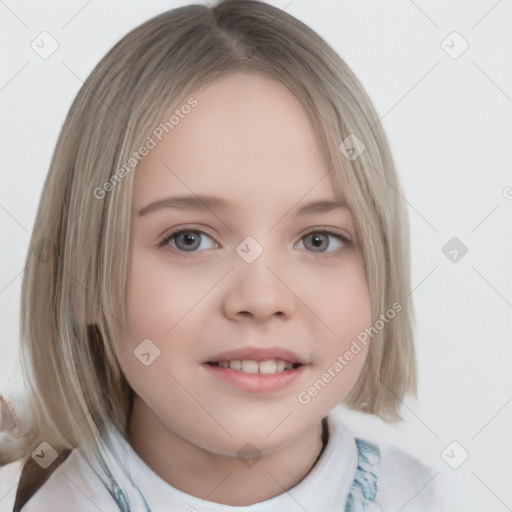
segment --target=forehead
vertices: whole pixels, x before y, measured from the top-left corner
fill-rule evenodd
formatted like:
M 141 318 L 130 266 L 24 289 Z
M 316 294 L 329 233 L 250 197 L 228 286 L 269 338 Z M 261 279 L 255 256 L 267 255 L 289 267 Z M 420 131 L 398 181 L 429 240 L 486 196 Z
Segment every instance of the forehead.
M 140 206 L 147 198 L 154 199 L 168 192 L 239 196 L 246 199 L 255 194 L 264 195 L 270 200 L 284 200 L 286 195 L 295 201 L 314 187 L 316 195 L 333 196 L 332 187 L 327 175 L 328 164 L 308 115 L 301 103 L 286 86 L 276 79 L 262 74 L 244 72 L 221 78 L 190 94 L 197 102 L 196 106 L 187 110 L 164 136 L 140 163 L 135 178 L 135 203 Z

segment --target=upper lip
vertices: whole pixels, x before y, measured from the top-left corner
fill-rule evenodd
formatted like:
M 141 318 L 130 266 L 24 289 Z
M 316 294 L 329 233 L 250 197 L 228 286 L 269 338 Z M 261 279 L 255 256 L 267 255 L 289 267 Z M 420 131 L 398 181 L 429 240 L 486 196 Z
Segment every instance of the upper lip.
M 253 360 L 259 362 L 272 359 L 281 360 L 296 364 L 307 364 L 305 360 L 293 352 L 287 349 L 278 347 L 269 347 L 265 348 L 259 347 L 246 347 L 222 352 L 210 358 L 206 362 L 215 362 L 237 360 Z

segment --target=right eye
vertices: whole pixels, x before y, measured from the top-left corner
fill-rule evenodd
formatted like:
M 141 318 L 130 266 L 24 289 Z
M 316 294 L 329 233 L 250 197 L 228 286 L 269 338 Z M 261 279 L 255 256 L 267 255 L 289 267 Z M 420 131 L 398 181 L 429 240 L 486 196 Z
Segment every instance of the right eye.
M 206 249 L 218 247 L 218 246 L 209 235 L 201 231 L 192 229 L 178 229 L 165 234 L 158 244 L 159 249 L 167 247 L 180 252 L 198 252 L 198 250 L 203 243 L 203 250 Z M 203 242 L 209 239 L 211 243 L 205 248 Z

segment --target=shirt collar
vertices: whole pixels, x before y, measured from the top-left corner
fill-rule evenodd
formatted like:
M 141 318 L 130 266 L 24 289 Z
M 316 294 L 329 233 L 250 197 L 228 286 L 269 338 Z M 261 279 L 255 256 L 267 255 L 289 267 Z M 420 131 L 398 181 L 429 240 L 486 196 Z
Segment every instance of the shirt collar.
M 344 506 L 356 473 L 358 452 L 354 437 L 341 423 L 335 414 L 331 413 L 328 417 L 329 433 L 329 440 L 322 454 L 312 469 L 304 479 L 291 489 L 270 499 L 247 506 L 230 506 L 204 500 L 176 489 L 160 477 L 144 462 L 125 439 L 121 441 L 125 458 L 121 467 L 130 468 L 131 481 L 135 482 L 152 510 L 195 510 L 203 512 L 237 511 L 272 512 L 283 510 L 290 512 L 301 512 L 320 509 L 335 510 Z

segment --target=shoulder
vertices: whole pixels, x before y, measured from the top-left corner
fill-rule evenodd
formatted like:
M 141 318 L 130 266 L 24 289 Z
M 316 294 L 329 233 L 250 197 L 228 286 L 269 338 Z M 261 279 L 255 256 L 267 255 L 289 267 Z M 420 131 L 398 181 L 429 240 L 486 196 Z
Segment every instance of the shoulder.
M 396 446 L 388 443 L 380 443 L 378 447 L 380 455 L 377 501 L 384 505 L 384 510 L 405 508 L 419 512 L 442 512 L 443 510 L 437 484 L 438 474 L 414 457 L 408 454 Z
M 53 471 L 49 477 L 44 478 L 44 469 L 38 469 L 21 475 L 17 493 L 14 511 L 31 512 L 38 512 L 49 511 L 56 512 L 72 510 L 78 512 L 83 512 L 97 509 L 107 511 L 119 510 L 106 488 L 77 450 L 73 449 L 67 456 Z

